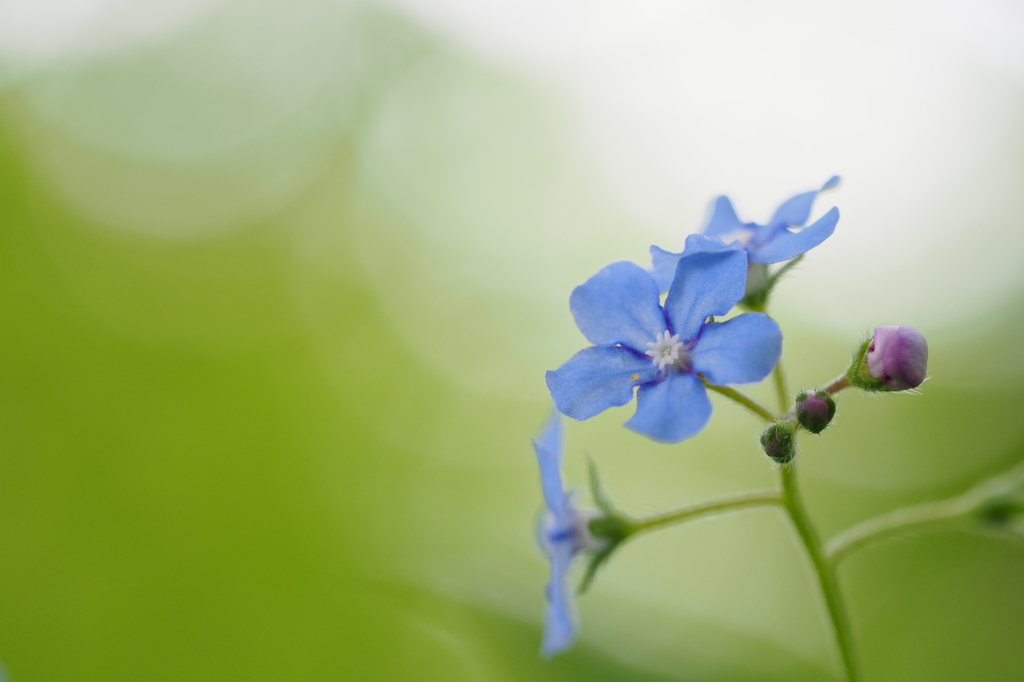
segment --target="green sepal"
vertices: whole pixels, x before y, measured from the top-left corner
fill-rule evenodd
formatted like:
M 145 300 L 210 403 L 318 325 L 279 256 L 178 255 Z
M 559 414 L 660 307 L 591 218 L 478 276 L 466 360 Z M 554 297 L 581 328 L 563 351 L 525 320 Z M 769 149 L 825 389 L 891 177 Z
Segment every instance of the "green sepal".
M 588 529 L 592 537 L 602 543 L 601 549 L 591 553 L 589 562 L 578 589 L 579 594 L 584 593 L 590 586 L 599 568 L 603 565 L 622 542 L 634 532 L 633 525 L 629 519 L 617 511 L 616 507 L 602 484 L 598 467 L 591 456 L 586 454 L 591 494 L 595 505 L 602 511 L 603 515 L 589 520 Z
M 634 525 L 629 519 L 612 511 L 608 515 L 592 519 L 587 526 L 593 538 L 604 542 L 603 548 L 592 554 L 583 577 L 577 590 L 578 594 L 583 594 L 590 586 L 598 570 L 621 544 L 626 539 L 635 532 Z
M 742 308 L 750 312 L 766 312 L 767 305 L 770 292 L 767 288 L 750 293 L 744 296 L 739 303 Z
M 764 267 L 763 271 L 755 275 L 748 269 L 747 289 L 744 297 L 738 305 L 751 312 L 766 312 L 768 301 L 773 290 L 785 274 L 805 258 L 803 253 L 787 262 L 773 272 L 769 273 L 766 264 L 749 264 L 755 267 Z M 753 277 L 763 278 L 763 282 L 752 281 Z
M 792 421 L 786 420 L 775 422 L 766 426 L 760 437 L 760 443 L 765 454 L 778 464 L 787 464 L 793 460 L 797 452 L 796 431 L 798 424 Z
M 612 553 L 613 548 L 608 548 L 592 555 L 582 579 L 577 589 L 577 594 L 582 595 L 588 590 L 599 568 L 605 563 Z
M 886 387 L 883 379 L 874 377 L 869 373 L 866 362 L 866 354 L 873 338 L 868 338 L 856 349 L 846 375 L 850 384 L 863 390 L 872 391 L 886 391 L 893 390 Z
M 615 514 L 615 508 L 611 499 L 608 495 L 601 481 L 599 469 L 590 455 L 586 454 L 591 494 L 594 502 L 597 507 L 609 515 Z
M 594 538 L 605 541 L 610 545 L 617 545 L 634 533 L 634 525 L 631 520 L 617 513 L 613 513 L 608 515 L 591 519 L 587 527 Z

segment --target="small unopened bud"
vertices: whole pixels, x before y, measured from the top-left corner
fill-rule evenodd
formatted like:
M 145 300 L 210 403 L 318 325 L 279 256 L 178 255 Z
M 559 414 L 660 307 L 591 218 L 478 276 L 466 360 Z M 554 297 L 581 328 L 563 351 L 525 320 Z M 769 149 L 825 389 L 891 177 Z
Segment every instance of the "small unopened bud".
M 884 325 L 876 328 L 865 358 L 869 373 L 875 378 L 883 380 L 886 387 L 891 390 L 903 390 L 917 387 L 924 381 L 927 371 L 928 348 L 926 339 L 919 330 L 911 326 L 900 326 Z
M 855 355 L 847 375 L 851 384 L 860 388 L 873 391 L 900 391 L 918 387 L 926 379 L 928 351 L 926 340 L 919 330 L 911 326 L 900 326 L 884 325 L 876 328 L 872 338 L 862 344 Z
M 779 464 L 786 464 L 794 458 L 796 453 L 796 445 L 795 432 L 797 424 L 791 421 L 778 421 L 767 426 L 760 437 L 760 443 L 766 455 Z
M 1011 500 L 1003 499 L 995 499 L 988 502 L 979 509 L 978 514 L 982 521 L 992 526 L 999 527 L 1006 527 L 1020 512 L 1020 505 Z
M 976 512 L 981 522 L 989 528 L 997 531 L 1013 533 L 1019 536 L 1024 535 L 1024 505 L 1019 499 L 1009 498 L 997 498 L 987 502 Z
M 836 406 L 834 399 L 824 390 L 818 390 L 810 393 L 804 392 L 798 394 L 795 409 L 797 420 L 801 426 L 812 433 L 817 434 L 824 430 L 835 416 Z

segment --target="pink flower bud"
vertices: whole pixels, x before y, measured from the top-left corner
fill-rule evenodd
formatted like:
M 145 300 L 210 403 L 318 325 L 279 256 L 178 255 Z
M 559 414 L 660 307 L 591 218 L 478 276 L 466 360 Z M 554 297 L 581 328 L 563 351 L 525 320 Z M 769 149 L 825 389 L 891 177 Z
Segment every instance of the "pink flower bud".
M 836 408 L 835 402 L 827 392 L 823 390 L 812 392 L 803 392 L 798 394 L 795 409 L 795 413 L 799 424 L 812 433 L 817 434 L 824 430 L 831 421 L 835 414 Z
M 903 390 L 917 387 L 925 380 L 927 369 L 928 349 L 926 339 L 920 331 L 911 326 L 900 326 L 884 325 L 876 328 L 865 357 L 868 371 L 874 378 L 883 380 L 886 387 L 891 390 Z

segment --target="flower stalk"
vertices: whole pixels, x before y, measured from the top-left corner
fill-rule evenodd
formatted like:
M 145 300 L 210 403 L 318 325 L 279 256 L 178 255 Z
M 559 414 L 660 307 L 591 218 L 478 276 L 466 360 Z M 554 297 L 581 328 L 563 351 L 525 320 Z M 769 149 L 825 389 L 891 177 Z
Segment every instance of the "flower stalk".
M 981 516 L 989 505 L 1018 491 L 1024 486 L 1024 462 L 1007 472 L 986 480 L 962 494 L 942 500 L 899 509 L 867 520 L 835 536 L 825 547 L 826 556 L 832 566 L 836 566 L 854 552 L 879 541 L 913 532 L 946 528 L 972 516 Z
M 776 365 L 772 374 L 773 383 L 776 393 L 776 397 L 780 414 L 785 413 L 789 405 L 789 396 L 786 384 L 785 373 L 780 360 Z
M 764 490 L 707 500 L 667 512 L 632 521 L 630 526 L 631 536 L 668 526 L 675 525 L 709 515 L 758 507 L 783 505 L 783 495 L 777 490 Z
M 859 681 L 859 666 L 853 643 L 852 632 L 834 565 L 828 561 L 824 547 L 803 502 L 799 491 L 796 462 L 792 461 L 779 467 L 783 498 L 783 506 L 795 529 L 811 562 L 826 606 L 834 637 L 848 682 Z M 786 411 L 789 399 L 784 373 L 780 361 L 773 374 L 780 411 Z
M 710 383 L 705 377 L 701 377 L 706 388 L 727 397 L 750 411 L 766 422 L 773 422 L 776 418 L 772 412 L 762 405 L 739 391 L 726 386 L 721 386 Z
M 848 376 L 844 373 L 825 386 L 824 389 L 829 395 L 833 395 L 851 386 L 849 382 Z
M 784 496 L 784 507 L 809 557 L 823 597 L 831 624 L 834 637 L 848 682 L 856 682 L 860 681 L 859 666 L 853 643 L 852 631 L 834 565 L 829 561 L 819 536 L 803 504 L 798 487 L 796 463 L 792 462 L 780 467 L 781 479 Z

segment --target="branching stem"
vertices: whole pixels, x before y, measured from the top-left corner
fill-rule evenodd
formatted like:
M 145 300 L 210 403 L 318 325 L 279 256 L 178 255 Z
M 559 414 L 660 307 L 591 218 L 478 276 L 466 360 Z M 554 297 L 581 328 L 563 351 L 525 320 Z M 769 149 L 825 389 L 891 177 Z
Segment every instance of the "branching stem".
M 778 505 L 783 505 L 783 496 L 779 491 L 767 490 L 729 496 L 697 503 L 664 513 L 630 521 L 631 536 L 666 526 L 677 524 L 710 514 L 738 510 L 747 508 Z
M 960 498 L 938 502 L 922 504 L 912 507 L 899 509 L 865 521 L 835 536 L 825 547 L 826 557 L 833 565 L 837 565 L 851 553 L 869 544 L 894 536 L 921 529 L 926 526 L 936 526 L 962 518 L 976 509 L 975 505 Z
M 832 566 L 836 566 L 850 554 L 870 544 L 895 536 L 932 527 L 939 528 L 956 522 L 970 515 L 979 513 L 986 505 L 1021 488 L 1024 484 L 1024 462 L 1002 474 L 986 480 L 962 494 L 943 500 L 899 509 L 867 520 L 839 534 L 827 543 L 825 550 L 826 557 Z
M 769 410 L 743 393 L 729 387 L 712 384 L 705 378 L 701 377 L 707 389 L 714 391 L 729 398 L 751 411 L 766 422 L 772 422 L 776 420 L 775 415 Z

